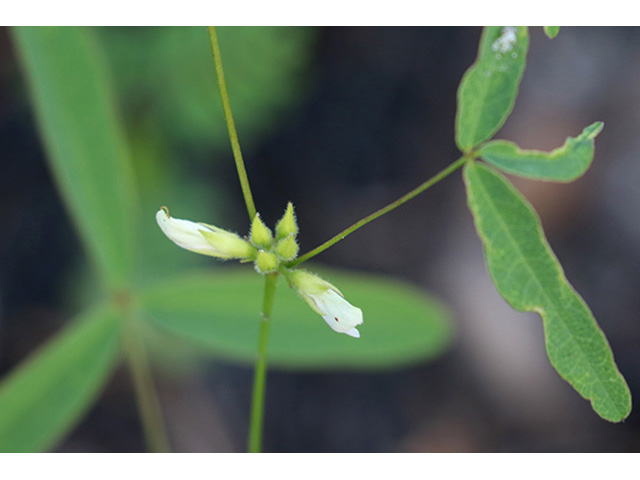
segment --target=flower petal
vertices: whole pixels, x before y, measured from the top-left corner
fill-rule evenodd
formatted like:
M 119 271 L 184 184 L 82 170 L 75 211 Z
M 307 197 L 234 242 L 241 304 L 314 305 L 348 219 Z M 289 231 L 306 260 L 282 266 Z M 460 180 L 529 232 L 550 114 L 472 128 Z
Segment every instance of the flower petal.
M 329 289 L 325 293 L 315 296 L 316 304 L 323 313 L 323 318 L 328 325 L 335 331 L 341 333 L 346 333 L 355 329 L 355 327 L 363 323 L 363 317 L 362 310 L 352 305 L 334 290 Z
M 355 328 L 352 329 L 352 330 L 345 332 L 344 333 L 355 338 L 360 338 L 360 332 Z
M 218 251 L 206 240 L 201 231 L 208 228 L 198 223 L 171 217 L 163 207 L 156 214 L 156 219 L 159 226 L 165 235 L 177 245 L 183 248 L 197 253 L 214 256 L 218 256 Z
M 350 304 L 334 286 L 312 273 L 302 270 L 295 270 L 290 277 L 292 283 L 302 297 L 311 307 L 315 311 L 322 316 L 326 323 L 335 331 L 339 333 L 345 333 L 358 339 L 361 335 L 355 327 L 363 323 L 363 314 L 361 309 Z

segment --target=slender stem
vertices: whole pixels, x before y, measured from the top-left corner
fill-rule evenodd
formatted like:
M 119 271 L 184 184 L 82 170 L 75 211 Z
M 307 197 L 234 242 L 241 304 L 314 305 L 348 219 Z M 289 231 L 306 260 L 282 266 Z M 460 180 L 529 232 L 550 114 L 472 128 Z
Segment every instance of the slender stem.
M 127 318 L 128 324 L 124 334 L 124 346 L 128 367 L 132 376 L 138 409 L 141 418 L 144 436 L 148 451 L 153 452 L 170 452 L 170 447 L 165 427 L 161 408 L 154 384 L 151 370 L 145 349 L 138 330 L 137 319 L 132 316 Z
M 264 403 L 266 382 L 267 362 L 268 340 L 270 325 L 270 317 L 273 304 L 278 273 L 276 272 L 265 276 L 265 287 L 259 334 L 258 349 L 255 368 L 252 401 L 248 449 L 250 453 L 259 453 L 262 449 L 262 437 L 263 423 Z
M 224 113 L 227 125 L 230 140 L 239 179 L 250 220 L 254 218 L 256 211 L 241 151 L 229 101 L 224 74 L 216 30 L 214 26 L 209 26 L 209 32 L 210 40 L 216 72 L 218 84 L 220 91 Z
M 468 160 L 467 156 L 463 156 L 435 175 L 417 187 L 393 202 L 360 220 L 314 249 L 300 257 L 286 266 L 291 267 L 297 265 L 321 253 L 347 236 L 365 225 L 405 203 L 420 194 L 464 165 L 464 163 Z

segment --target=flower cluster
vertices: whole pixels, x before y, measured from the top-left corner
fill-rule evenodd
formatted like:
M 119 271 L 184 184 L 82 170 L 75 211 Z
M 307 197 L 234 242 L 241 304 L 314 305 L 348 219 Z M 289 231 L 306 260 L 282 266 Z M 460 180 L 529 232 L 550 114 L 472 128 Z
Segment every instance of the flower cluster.
M 297 256 L 299 249 L 296 239 L 298 231 L 297 224 L 294 213 L 293 204 L 289 202 L 283 216 L 276 225 L 275 234 L 275 238 L 270 230 L 263 222 L 259 214 L 255 214 L 251 227 L 250 241 L 257 251 L 257 255 L 255 263 L 255 267 L 258 272 L 263 274 L 270 273 L 277 271 L 281 263 L 293 261 Z
M 298 228 L 294 212 L 293 204 L 289 202 L 283 216 L 276 225 L 275 234 L 266 226 L 258 214 L 254 215 L 248 239 L 236 234 L 211 225 L 171 217 L 166 207 L 162 207 L 156 214 L 158 224 L 166 236 L 180 247 L 197 253 L 211 256 L 226 260 L 235 259 L 245 262 L 252 261 L 257 272 L 263 274 L 281 272 L 313 310 L 319 314 L 334 331 L 358 338 L 360 334 L 356 327 L 364 322 L 362 311 L 348 302 L 337 288 L 314 274 L 302 269 L 294 270 L 287 268 L 286 264 L 297 257 L 299 249 L 297 241 Z

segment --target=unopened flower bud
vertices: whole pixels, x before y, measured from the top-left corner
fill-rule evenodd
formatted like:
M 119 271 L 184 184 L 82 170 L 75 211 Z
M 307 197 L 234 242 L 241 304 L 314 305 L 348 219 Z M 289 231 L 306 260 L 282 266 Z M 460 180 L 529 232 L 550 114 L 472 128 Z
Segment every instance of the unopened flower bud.
M 223 259 L 242 259 L 253 258 L 256 253 L 255 248 L 248 242 L 235 234 L 211 225 L 174 218 L 170 216 L 167 209 L 163 207 L 156 214 L 156 219 L 158 224 L 167 237 L 179 246 L 190 251 Z
M 269 228 L 265 225 L 261 219 L 259 214 L 257 212 L 253 220 L 251 230 L 251 242 L 258 248 L 266 249 L 270 249 L 272 244 L 273 238 L 272 234 Z
M 299 247 L 293 235 L 289 235 L 289 236 L 279 241 L 276 247 L 276 253 L 279 259 L 285 262 L 293 261 L 297 256 L 299 249 Z
M 277 257 L 272 253 L 266 252 L 261 249 L 258 253 L 255 265 L 257 271 L 264 274 L 273 272 L 277 270 L 279 265 L 279 261 Z
M 278 240 L 283 239 L 291 235 L 295 238 L 298 232 L 298 228 L 295 216 L 293 204 L 289 202 L 286 208 L 285 212 L 283 216 L 279 221 L 276 226 L 276 236 Z

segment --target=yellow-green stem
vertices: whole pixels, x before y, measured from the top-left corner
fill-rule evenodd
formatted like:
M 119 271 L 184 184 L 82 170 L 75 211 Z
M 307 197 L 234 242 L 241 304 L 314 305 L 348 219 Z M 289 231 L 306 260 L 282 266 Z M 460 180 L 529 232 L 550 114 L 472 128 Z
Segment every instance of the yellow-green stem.
M 248 178 L 244 164 L 236 129 L 232 114 L 226 86 L 219 45 L 215 27 L 209 26 L 209 32 L 210 40 L 222 103 L 232 149 L 239 179 L 250 220 L 253 220 L 256 210 L 249 184 Z
M 468 158 L 467 156 L 463 156 L 435 175 L 395 201 L 380 209 L 355 223 L 319 246 L 303 255 L 286 266 L 292 267 L 312 258 L 338 242 L 361 227 L 400 206 L 420 194 L 464 165 Z
M 258 349 L 255 367 L 249 435 L 248 442 L 248 451 L 251 453 L 259 453 L 262 449 L 262 438 L 264 406 L 266 384 L 267 364 L 268 342 L 270 326 L 270 318 L 274 299 L 278 273 L 277 272 L 265 275 L 265 286 L 262 312 L 260 322 Z

